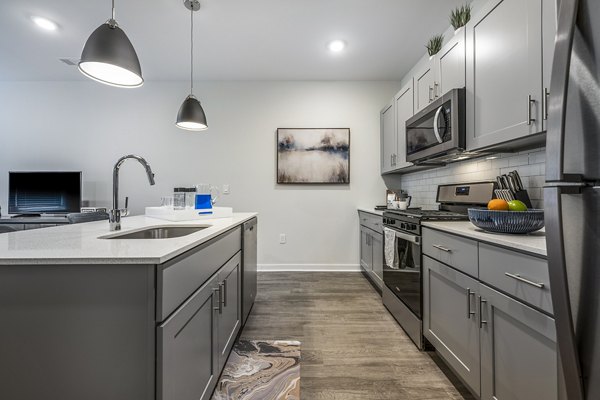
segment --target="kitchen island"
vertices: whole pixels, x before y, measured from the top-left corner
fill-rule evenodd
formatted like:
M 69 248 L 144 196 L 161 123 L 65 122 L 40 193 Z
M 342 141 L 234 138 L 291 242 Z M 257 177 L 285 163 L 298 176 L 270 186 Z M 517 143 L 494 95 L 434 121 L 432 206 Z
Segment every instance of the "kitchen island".
M 3 397 L 16 400 L 41 398 L 67 400 L 74 399 L 209 399 L 241 326 L 243 238 L 243 225 L 257 217 L 255 213 L 236 213 L 230 218 L 174 223 L 140 216 L 123 219 L 121 232 L 110 232 L 107 221 L 71 225 L 0 235 L 0 385 Z M 142 231 L 154 227 L 203 228 L 184 236 L 165 239 L 125 239 L 112 236 Z

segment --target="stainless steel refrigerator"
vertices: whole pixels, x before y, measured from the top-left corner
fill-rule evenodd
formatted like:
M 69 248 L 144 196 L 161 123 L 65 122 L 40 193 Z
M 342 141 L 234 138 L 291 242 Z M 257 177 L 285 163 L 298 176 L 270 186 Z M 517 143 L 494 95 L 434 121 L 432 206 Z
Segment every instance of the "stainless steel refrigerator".
M 544 195 L 548 260 L 560 358 L 568 400 L 600 400 L 600 0 L 561 0 L 550 91 L 546 155 L 546 184 Z

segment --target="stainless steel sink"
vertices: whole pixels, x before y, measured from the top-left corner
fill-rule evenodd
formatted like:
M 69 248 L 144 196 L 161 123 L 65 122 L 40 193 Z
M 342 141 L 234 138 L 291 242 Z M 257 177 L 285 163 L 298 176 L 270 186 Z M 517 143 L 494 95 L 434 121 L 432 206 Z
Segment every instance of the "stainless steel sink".
M 210 226 L 166 226 L 164 227 L 153 227 L 131 232 L 126 232 L 103 237 L 105 239 L 164 239 L 175 238 L 185 236 L 207 228 Z

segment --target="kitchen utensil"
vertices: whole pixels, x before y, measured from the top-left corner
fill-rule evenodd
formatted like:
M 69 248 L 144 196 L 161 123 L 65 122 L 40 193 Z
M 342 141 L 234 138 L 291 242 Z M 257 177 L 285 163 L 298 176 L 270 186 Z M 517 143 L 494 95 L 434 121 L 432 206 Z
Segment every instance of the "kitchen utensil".
M 520 176 L 518 172 L 518 171 L 515 170 L 511 172 L 513 174 L 515 181 L 516 179 L 517 185 L 518 185 L 520 189 L 518 190 L 524 190 L 524 186 Z
M 534 209 L 526 211 L 503 211 L 491 210 L 480 208 L 472 208 L 468 210 L 468 215 L 471 222 L 476 226 L 487 231 L 498 233 L 523 234 L 534 232 L 544 227 L 544 211 L 540 209 Z
M 509 174 L 507 177 L 507 181 L 509 185 L 509 189 L 512 191 L 513 195 L 518 191 L 516 185 L 516 184 L 512 176 Z
M 502 180 L 500 176 L 498 176 L 497 175 L 496 180 L 498 187 L 498 189 L 504 189 Z
M 501 177 L 503 184 L 504 189 L 510 190 L 510 186 L 507 175 L 506 174 L 502 174 Z
M 511 190 L 507 189 L 495 189 L 494 192 L 497 198 L 502 199 L 506 201 L 511 201 L 515 199 Z
M 398 201 L 398 209 L 402 210 L 406 210 L 410 204 L 410 198 L 408 201 L 404 200 L 402 200 Z

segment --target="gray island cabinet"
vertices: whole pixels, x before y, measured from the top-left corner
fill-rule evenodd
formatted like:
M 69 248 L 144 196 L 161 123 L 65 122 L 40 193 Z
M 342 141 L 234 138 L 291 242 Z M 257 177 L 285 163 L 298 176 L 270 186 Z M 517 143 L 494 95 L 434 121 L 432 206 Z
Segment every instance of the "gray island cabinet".
M 0 397 L 13 400 L 47 399 L 52 400 L 202 400 L 210 398 L 237 336 L 242 326 L 242 281 L 243 277 L 242 224 L 238 223 L 163 263 L 157 264 L 116 263 L 98 264 L 46 264 L 34 263 L 0 266 Z
M 488 400 L 566 399 L 561 383 L 558 358 L 555 326 L 550 291 L 547 261 L 538 254 L 531 254 L 491 244 L 501 236 L 488 235 L 490 243 L 429 228 L 423 228 L 424 273 L 423 277 L 424 295 L 424 334 L 447 364 L 451 367 L 477 398 Z

